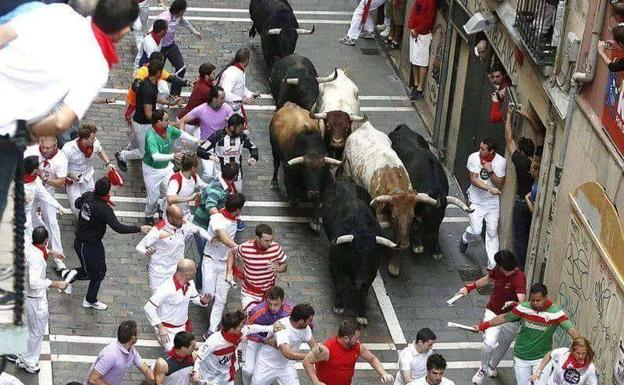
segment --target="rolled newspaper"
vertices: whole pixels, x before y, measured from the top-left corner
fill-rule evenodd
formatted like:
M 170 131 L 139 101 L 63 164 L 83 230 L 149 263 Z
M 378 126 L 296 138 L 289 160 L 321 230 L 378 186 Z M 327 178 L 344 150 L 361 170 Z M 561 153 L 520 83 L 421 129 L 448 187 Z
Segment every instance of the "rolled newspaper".
M 452 327 L 461 329 L 469 331 L 476 333 L 477 332 L 474 328 L 474 327 L 458 323 L 452 322 L 448 322 L 447 325 L 448 327 Z
M 456 295 L 446 301 L 448 305 L 448 306 L 452 306 L 454 303 L 466 295 L 459 293 L 456 294 Z

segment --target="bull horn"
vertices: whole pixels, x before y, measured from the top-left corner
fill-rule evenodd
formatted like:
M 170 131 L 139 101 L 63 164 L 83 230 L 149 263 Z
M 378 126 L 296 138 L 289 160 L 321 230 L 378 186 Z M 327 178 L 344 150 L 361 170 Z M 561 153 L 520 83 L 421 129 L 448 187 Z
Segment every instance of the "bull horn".
M 367 120 L 367 116 L 361 116 L 352 114 L 348 115 L 350 116 L 351 121 L 356 122 L 361 122 Z
M 352 242 L 354 238 L 354 235 L 348 234 L 350 235 L 343 235 L 336 238 L 332 243 L 334 245 L 338 245 Z
M 386 203 L 391 201 L 392 200 L 392 196 L 388 195 L 382 195 L 375 198 L 370 202 L 370 206 L 374 206 L 379 203 Z
M 456 197 L 452 196 L 447 196 L 446 198 L 448 203 L 456 206 L 463 210 L 465 212 L 470 213 L 474 211 L 474 209 L 467 206 L 463 201 Z
M 296 31 L 298 35 L 313 34 L 315 30 L 315 26 L 313 26 L 311 30 L 299 28 L 296 29 Z
M 424 193 L 416 193 L 416 202 L 419 203 L 423 203 L 434 206 L 437 206 L 439 202 L 435 199 L 429 196 L 428 194 Z
M 299 81 L 299 79 L 297 78 L 289 78 L 285 79 L 285 82 L 290 85 L 298 85 Z
M 320 119 L 318 120 L 326 119 L 327 117 L 327 113 L 314 113 L 310 112 L 310 118 L 315 119 Z
M 325 163 L 331 166 L 336 166 L 336 167 L 341 165 L 342 163 L 343 162 L 330 157 L 324 157 Z
M 272 28 L 274 29 L 269 29 L 267 32 L 267 34 L 272 35 L 279 35 L 281 31 L 281 28 Z
M 335 69 L 335 71 L 333 75 L 329 75 L 325 77 L 318 77 L 316 78 L 318 83 L 320 84 L 323 83 L 330 82 L 337 79 L 338 75 L 337 69 Z
M 291 159 L 286 163 L 288 164 L 286 165 L 291 166 L 305 162 L 304 161 L 304 157 L 302 156 Z
M 376 236 L 376 243 L 380 245 L 385 246 L 389 248 L 396 248 L 397 246 L 397 244 L 384 237 L 378 236 Z

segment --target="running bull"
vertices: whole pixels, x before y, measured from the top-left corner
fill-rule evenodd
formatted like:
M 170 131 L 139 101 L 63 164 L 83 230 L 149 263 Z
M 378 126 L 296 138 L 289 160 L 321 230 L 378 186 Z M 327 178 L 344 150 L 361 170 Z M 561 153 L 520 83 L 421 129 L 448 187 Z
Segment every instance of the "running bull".
M 345 142 L 350 133 L 355 129 L 354 123 L 362 122 L 365 119 L 360 115 L 359 89 L 347 76 L 344 71 L 340 69 L 336 69 L 334 75 L 336 79 L 319 85 L 320 95 L 318 103 L 314 106 L 310 112 L 310 116 L 321 121 L 321 126 L 325 132 L 326 142 L 333 156 L 339 157 L 345 145 Z
M 309 111 L 317 99 L 319 94 L 319 85 L 334 80 L 336 76 L 319 77 L 315 68 L 311 60 L 303 56 L 296 54 L 291 54 L 275 62 L 271 72 L 269 81 L 272 95 L 277 109 L 281 108 L 285 103 L 289 101 L 296 104 Z
M 353 292 L 353 302 L 357 321 L 362 324 L 368 324 L 366 316 L 366 300 L 368 292 L 377 273 L 383 252 L 382 247 L 396 248 L 395 243 L 381 236 L 381 228 L 376 219 L 374 212 L 367 203 L 368 195 L 362 188 L 357 186 L 349 179 L 345 179 L 328 186 L 324 194 L 322 211 L 323 227 L 330 244 L 329 253 L 329 264 L 331 276 L 335 289 L 334 312 L 339 314 L 343 313 L 346 301 L 349 301 L 349 294 Z
M 276 60 L 287 56 L 294 53 L 298 37 L 298 35 L 311 34 L 314 32 L 314 27 L 310 30 L 299 28 L 298 22 L 290 5 L 287 0 L 250 0 L 249 11 L 252 23 L 249 33 L 250 38 L 255 37 L 257 31 L 260 34 L 262 50 L 265 61 L 268 67 L 271 68 Z
M 301 200 L 312 200 L 314 209 L 314 216 L 313 221 L 310 225 L 313 230 L 318 231 L 320 227 L 320 199 L 325 187 L 332 179 L 328 167 L 339 166 L 342 162 L 327 156 L 327 150 L 317 121 L 309 118 L 308 111 L 288 101 L 283 107 L 274 113 L 270 126 L 270 139 L 272 150 L 274 166 L 274 171 L 271 184 L 275 187 L 277 186 L 277 176 L 280 164 L 284 162 L 284 182 L 291 207 L 296 208 Z
M 392 148 L 397 154 L 408 172 L 412 186 L 418 191 L 425 193 L 440 202 L 437 206 L 419 205 L 415 208 L 415 216 L 412 229 L 412 249 L 415 254 L 421 254 L 426 247 L 430 250 L 434 259 L 438 260 L 442 256 L 438 239 L 439 229 L 445 214 L 447 204 L 456 205 L 466 212 L 472 212 L 459 198 L 448 196 L 449 188 L 447 176 L 439 159 L 430 151 L 428 142 L 420 135 L 412 130 L 406 125 L 402 124 L 396 127 L 389 135 L 392 144 Z

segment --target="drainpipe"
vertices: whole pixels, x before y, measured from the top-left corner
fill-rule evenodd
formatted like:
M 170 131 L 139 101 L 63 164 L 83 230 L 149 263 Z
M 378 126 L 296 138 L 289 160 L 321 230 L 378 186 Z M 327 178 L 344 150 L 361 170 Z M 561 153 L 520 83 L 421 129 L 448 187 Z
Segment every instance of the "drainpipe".
M 446 32 L 445 38 L 444 51 L 442 70 L 440 76 L 438 94 L 436 105 L 436 109 L 432 136 L 434 147 L 439 148 L 441 140 L 440 139 L 441 135 L 442 115 L 444 109 L 443 106 L 446 95 L 446 85 L 449 67 L 449 59 L 451 47 L 451 43 L 453 32 L 453 27 L 451 21 L 451 17 L 453 9 L 453 5 L 456 0 L 450 0 Z

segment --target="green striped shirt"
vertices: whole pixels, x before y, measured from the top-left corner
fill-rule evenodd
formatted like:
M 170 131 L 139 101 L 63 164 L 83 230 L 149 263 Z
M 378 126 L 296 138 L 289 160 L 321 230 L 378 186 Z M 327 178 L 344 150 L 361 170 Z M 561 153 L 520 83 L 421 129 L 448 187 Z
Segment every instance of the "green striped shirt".
M 193 223 L 205 229 L 208 228 L 210 217 L 210 210 L 214 208 L 219 210 L 223 208 L 228 194 L 227 187 L 224 187 L 220 177 L 217 179 L 212 181 L 202 192 L 200 199 L 200 204 L 196 209 L 194 216 Z

